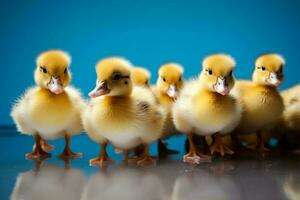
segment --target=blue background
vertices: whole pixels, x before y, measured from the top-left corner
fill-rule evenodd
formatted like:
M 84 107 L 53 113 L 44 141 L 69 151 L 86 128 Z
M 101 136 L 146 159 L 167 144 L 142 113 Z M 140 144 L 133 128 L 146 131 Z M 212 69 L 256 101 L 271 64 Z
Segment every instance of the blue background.
M 281 89 L 287 88 L 299 82 L 300 29 L 300 1 L 265 1 L 255 0 L 242 2 L 238 0 L 225 1 L 160 1 L 156 0 L 148 1 L 119 0 L 105 1 L 54 1 L 32 0 L 30 1 L 0 1 L 0 84 L 1 88 L 0 101 L 0 125 L 12 125 L 13 123 L 9 116 L 12 103 L 26 88 L 34 84 L 33 77 L 36 56 L 42 51 L 59 48 L 68 51 L 72 56 L 73 85 L 80 88 L 85 95 L 94 85 L 95 74 L 94 65 L 101 58 L 112 55 L 121 55 L 131 60 L 134 64 L 145 66 L 153 72 L 152 83 L 155 83 L 157 68 L 161 63 L 169 61 L 179 62 L 185 66 L 185 78 L 196 75 L 200 70 L 200 62 L 205 55 L 217 52 L 225 52 L 234 56 L 237 62 L 236 77 L 241 78 L 250 78 L 254 60 L 259 54 L 273 51 L 281 53 L 287 59 L 286 74 L 286 80 Z

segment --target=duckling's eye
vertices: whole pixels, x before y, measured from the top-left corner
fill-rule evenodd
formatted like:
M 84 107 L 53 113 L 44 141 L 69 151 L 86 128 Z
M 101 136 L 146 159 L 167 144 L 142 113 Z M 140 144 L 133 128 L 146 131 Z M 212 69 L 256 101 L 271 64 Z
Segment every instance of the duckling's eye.
M 182 77 L 180 76 L 179 78 L 179 82 L 182 81 Z
M 119 74 L 115 74 L 114 76 L 113 74 L 112 80 L 119 80 L 123 77 Z
M 209 75 L 212 75 L 213 73 L 211 69 L 209 69 L 208 72 Z
M 166 81 L 167 80 L 163 77 L 160 77 L 162 78 L 165 83 Z
M 64 74 L 68 73 L 67 72 L 67 68 L 64 69 Z
M 146 79 L 145 84 L 148 85 L 149 81 L 147 80 Z
M 267 69 L 263 66 L 261 67 L 262 71 L 265 71 Z
M 47 73 L 47 69 L 44 67 L 40 66 L 40 68 L 42 71 L 42 72 L 46 74 Z
M 233 72 L 234 71 L 230 71 L 229 74 L 229 76 L 232 76 Z

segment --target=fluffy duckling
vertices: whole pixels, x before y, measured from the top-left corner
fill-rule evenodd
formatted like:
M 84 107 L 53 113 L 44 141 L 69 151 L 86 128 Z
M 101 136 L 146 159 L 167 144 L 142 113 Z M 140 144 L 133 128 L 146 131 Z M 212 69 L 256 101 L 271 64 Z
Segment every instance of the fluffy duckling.
M 19 131 L 23 134 L 35 137 L 35 145 L 32 153 L 26 154 L 26 158 L 31 159 L 51 156 L 41 147 L 42 140 L 53 140 L 61 137 L 65 137 L 66 145 L 61 157 L 66 157 L 70 158 L 81 157 L 82 155 L 77 153 L 73 153 L 70 149 L 70 140 L 71 136 L 79 134 L 82 132 L 83 128 L 81 124 L 80 114 L 85 105 L 80 93 L 75 89 L 69 86 L 71 78 L 71 74 L 69 69 L 71 61 L 70 56 L 65 52 L 58 50 L 52 50 L 41 53 L 36 60 L 36 65 L 37 65 L 34 76 L 37 86 L 28 89 L 13 107 L 11 115 Z
M 226 154 L 233 154 L 233 151 L 228 147 L 222 143 L 222 135 L 226 134 L 233 130 L 240 120 L 241 114 L 241 109 L 235 98 L 229 94 L 230 91 L 234 85 L 235 80 L 233 74 L 233 70 L 235 66 L 235 62 L 233 58 L 224 54 L 214 54 L 205 58 L 202 64 L 203 68 L 199 76 L 198 80 L 193 80 L 186 83 L 179 97 L 175 103 L 173 109 L 174 124 L 178 130 L 187 134 L 190 148 L 188 153 L 184 157 L 184 162 L 198 164 L 202 158 L 205 160 L 210 160 L 210 156 L 204 154 L 198 150 L 195 146 L 193 139 L 194 134 L 201 136 L 202 140 L 205 139 L 204 136 L 214 135 L 214 144 L 210 147 L 211 153 L 218 152 L 222 155 Z
M 278 54 L 266 54 L 257 58 L 255 62 L 255 68 L 252 77 L 252 81 L 237 81 L 232 91 L 232 92 L 238 99 L 242 106 L 242 117 L 239 124 L 231 136 L 236 140 L 237 135 L 242 135 L 256 133 L 257 139 L 257 144 L 255 149 L 262 153 L 268 150 L 264 146 L 264 141 L 262 133 L 274 122 L 279 119 L 283 111 L 284 107 L 283 101 L 277 88 L 283 82 L 283 67 L 285 64 L 284 58 Z
M 154 93 L 156 97 L 159 102 L 163 107 L 167 115 L 166 120 L 164 125 L 163 134 L 162 138 L 158 141 L 159 154 L 163 156 L 163 155 L 174 154 L 178 153 L 178 151 L 172 150 L 167 148 L 167 144 L 165 140 L 170 137 L 180 133 L 176 129 L 173 122 L 172 115 L 172 108 L 173 104 L 179 93 L 179 92 L 183 86 L 183 74 L 184 70 L 182 66 L 176 63 L 167 63 L 162 65 L 161 65 L 158 71 L 158 78 L 156 84 L 156 86 L 152 87 Z
M 133 84 L 136 85 L 149 87 L 150 85 L 149 86 L 149 81 L 151 77 L 151 73 L 145 68 L 141 67 L 134 67 L 131 71 L 131 75 Z
M 280 93 L 283 99 L 285 108 L 282 115 L 282 119 L 287 129 L 293 131 L 300 131 L 300 85 L 297 85 Z
M 110 161 L 106 153 L 106 146 L 108 142 L 112 143 L 114 147 L 125 153 L 125 161 L 127 161 L 127 152 L 141 144 L 144 144 L 144 152 L 138 156 L 137 165 L 143 165 L 154 164 L 155 160 L 150 157 L 149 152 L 149 144 L 161 137 L 164 120 L 164 113 L 157 103 L 151 91 L 145 87 L 133 86 L 131 78 L 131 63 L 121 58 L 115 57 L 109 57 L 98 62 L 96 66 L 97 80 L 95 89 L 88 94 L 92 98 L 82 117 L 84 126 L 86 128 L 88 136 L 95 142 L 102 144 L 102 149 L 100 155 L 96 158 L 89 161 L 93 165 L 98 164 L 102 165 Z
M 280 118 L 274 124 L 269 132 L 263 136 L 267 135 L 267 139 L 271 137 L 280 141 L 278 147 L 282 150 L 288 150 L 297 149 L 300 147 L 300 143 L 298 142 L 300 138 L 300 133 L 299 135 L 300 129 L 300 84 L 293 87 L 285 90 L 280 93 L 283 99 L 284 106 L 284 110 Z

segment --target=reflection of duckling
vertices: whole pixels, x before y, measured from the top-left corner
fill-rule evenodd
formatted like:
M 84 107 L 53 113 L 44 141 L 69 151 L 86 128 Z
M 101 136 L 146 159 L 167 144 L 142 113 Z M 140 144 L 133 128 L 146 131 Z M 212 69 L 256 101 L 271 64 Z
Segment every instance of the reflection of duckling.
M 150 77 L 151 79 L 151 74 L 147 69 L 140 67 L 134 67 L 131 71 L 132 81 L 134 85 L 145 86 L 147 86 L 148 87 L 150 83 L 149 84 Z
M 24 134 L 29 135 L 34 135 L 36 144 L 32 153 L 26 155 L 27 158 L 31 159 L 41 157 L 46 157 L 50 155 L 41 148 L 41 139 L 56 139 L 60 137 L 65 137 L 66 145 L 64 150 L 61 156 L 66 157 L 79 157 L 82 155 L 71 152 L 70 147 L 70 136 L 81 133 L 82 127 L 80 117 L 80 113 L 84 105 L 84 103 L 79 92 L 75 89 L 68 86 L 71 79 L 69 68 L 71 60 L 69 56 L 65 52 L 57 50 L 54 50 L 41 53 L 37 59 L 37 67 L 35 71 L 35 81 L 38 86 L 29 89 L 14 106 L 12 110 L 11 115 L 15 122 L 19 131 Z
M 218 179 L 203 171 L 198 171 L 197 174 L 187 175 L 176 178 L 172 195 L 172 200 L 183 200 L 206 199 L 215 199 L 228 200 L 226 199 L 234 200 L 241 199 L 239 192 L 236 188 L 236 185 L 229 179 L 223 177 Z
M 138 163 L 142 165 L 147 164 L 153 164 L 155 160 L 149 156 L 149 144 L 157 139 L 161 136 L 164 120 L 164 116 L 151 91 L 145 87 L 132 86 L 131 76 L 130 72 L 131 64 L 127 61 L 123 59 L 115 57 L 111 57 L 102 60 L 96 65 L 97 79 L 97 83 L 96 87 L 89 95 L 94 98 L 90 101 L 90 105 L 83 114 L 83 123 L 90 138 L 96 142 L 104 144 L 102 152 L 105 152 L 107 142 L 111 142 L 116 148 L 124 151 L 125 153 L 141 144 L 145 145 L 144 151 L 140 156 Z M 101 153 L 98 158 L 91 160 L 91 164 L 103 164 L 107 159 L 106 153 Z
M 255 69 L 252 78 L 253 81 L 238 81 L 233 89 L 233 93 L 237 98 L 240 102 L 243 108 L 242 118 L 238 126 L 232 135 L 234 139 L 238 134 L 249 134 L 256 133 L 257 137 L 257 144 L 256 149 L 263 153 L 266 149 L 264 146 L 264 141 L 262 135 L 262 131 L 267 128 L 270 124 L 276 121 L 281 115 L 284 107 L 282 99 L 277 89 L 277 88 L 281 83 L 283 79 L 283 67 L 285 63 L 284 59 L 280 55 L 276 54 L 266 54 L 259 57 L 255 62 Z
M 94 200 L 98 199 L 113 200 L 117 199 L 130 200 L 139 200 L 143 199 L 145 200 L 162 199 L 163 193 L 163 186 L 157 176 L 150 174 L 146 174 L 141 171 L 125 169 L 109 174 L 98 173 L 92 176 L 89 181 L 83 193 L 81 200 Z
M 199 163 L 201 157 L 208 158 L 208 157 L 196 149 L 192 138 L 193 134 L 203 136 L 214 135 L 215 142 L 211 147 L 211 152 L 220 152 L 222 156 L 226 153 L 231 154 L 233 153 L 227 146 L 223 145 L 221 138 L 221 134 L 225 134 L 233 130 L 238 123 L 241 114 L 240 107 L 235 100 L 229 93 L 234 84 L 233 69 L 235 66 L 235 61 L 229 56 L 222 54 L 215 54 L 204 59 L 203 64 L 203 69 L 198 80 L 191 81 L 186 84 L 181 93 L 173 108 L 174 123 L 179 130 L 186 133 L 188 137 L 190 146 L 189 153 L 184 156 L 184 162 Z
M 28 199 L 33 200 L 41 200 L 39 199 L 47 200 L 60 199 L 69 200 L 73 200 L 80 199 L 85 183 L 84 177 L 83 173 L 79 170 L 70 168 L 72 169 L 65 170 L 64 168 L 48 165 L 50 166 L 42 166 L 38 172 L 32 171 L 27 172 L 19 174 L 16 181 L 13 191 L 10 198 L 12 200 Z
M 300 185 L 298 179 L 300 177 L 296 178 L 295 179 L 295 174 L 297 174 L 297 172 L 294 174 L 292 174 L 287 177 L 283 183 L 283 190 L 286 196 L 289 200 L 299 200 L 300 198 Z
M 169 137 L 174 135 L 179 134 L 174 125 L 172 118 L 172 106 L 181 89 L 183 85 L 183 78 L 182 80 L 183 72 L 183 67 L 176 63 L 169 63 L 162 65 L 159 69 L 158 74 L 158 78 L 156 84 L 157 85 L 152 88 L 159 102 L 164 108 L 167 115 L 166 122 L 165 120 L 163 135 L 158 144 L 159 150 L 159 154 L 161 155 L 178 153 L 179 152 L 167 148 L 166 145 L 165 139 L 169 138 Z

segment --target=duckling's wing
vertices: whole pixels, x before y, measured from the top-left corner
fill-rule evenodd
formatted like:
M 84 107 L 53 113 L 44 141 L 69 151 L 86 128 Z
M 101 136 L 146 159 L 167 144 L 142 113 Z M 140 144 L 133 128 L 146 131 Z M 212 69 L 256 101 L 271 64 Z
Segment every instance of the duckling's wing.
M 157 139 L 161 136 L 164 122 L 165 120 L 165 114 L 163 108 L 157 102 L 152 91 L 148 88 L 137 87 L 139 86 L 133 88 L 132 96 L 135 101 L 136 112 L 137 122 L 140 125 L 144 126 L 145 133 L 141 133 L 141 139 L 145 142 L 151 142 L 156 139 Z
M 13 106 L 12 110 L 10 114 L 14 121 L 16 125 L 18 131 L 24 134 L 33 135 L 35 130 L 29 126 L 29 125 L 26 121 L 27 106 L 27 104 L 30 99 L 38 89 L 37 87 L 33 87 L 28 89 L 27 89 L 23 95 L 23 96 L 20 97 Z

